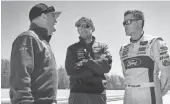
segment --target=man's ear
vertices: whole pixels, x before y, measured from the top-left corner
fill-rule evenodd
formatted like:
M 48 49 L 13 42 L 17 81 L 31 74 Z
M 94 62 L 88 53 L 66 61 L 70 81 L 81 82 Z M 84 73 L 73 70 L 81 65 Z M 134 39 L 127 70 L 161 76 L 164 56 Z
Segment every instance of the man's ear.
M 92 34 L 93 32 L 92 28 L 91 30 L 90 30 Z
M 42 13 L 41 16 L 42 19 L 46 20 L 47 16 L 46 14 Z
M 140 27 L 142 28 L 142 20 L 139 20 L 138 23 L 140 23 Z

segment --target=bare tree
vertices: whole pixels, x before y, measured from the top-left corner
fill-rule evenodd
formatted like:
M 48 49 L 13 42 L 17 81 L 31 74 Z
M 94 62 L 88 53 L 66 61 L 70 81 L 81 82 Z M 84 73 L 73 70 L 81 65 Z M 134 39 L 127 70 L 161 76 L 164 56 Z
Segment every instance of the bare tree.
M 1 88 L 9 88 L 9 82 L 10 68 L 10 64 L 9 60 L 5 59 L 1 59 Z
M 59 80 L 58 87 L 60 89 L 64 89 L 69 88 L 69 77 L 66 72 L 66 70 L 62 67 L 61 66 L 58 70 L 58 76 Z

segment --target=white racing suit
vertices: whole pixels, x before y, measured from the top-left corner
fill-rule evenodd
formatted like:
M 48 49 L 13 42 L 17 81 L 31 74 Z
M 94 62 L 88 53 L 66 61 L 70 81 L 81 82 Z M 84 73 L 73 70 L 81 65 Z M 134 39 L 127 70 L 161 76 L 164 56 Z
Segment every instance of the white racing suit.
M 157 38 L 143 35 L 136 43 L 129 42 L 131 43 L 121 47 L 119 54 L 120 54 L 121 62 L 123 70 L 123 73 L 125 77 L 125 87 L 124 104 L 162 104 L 162 98 L 170 88 L 170 60 L 168 52 L 168 48 L 162 38 L 158 37 Z

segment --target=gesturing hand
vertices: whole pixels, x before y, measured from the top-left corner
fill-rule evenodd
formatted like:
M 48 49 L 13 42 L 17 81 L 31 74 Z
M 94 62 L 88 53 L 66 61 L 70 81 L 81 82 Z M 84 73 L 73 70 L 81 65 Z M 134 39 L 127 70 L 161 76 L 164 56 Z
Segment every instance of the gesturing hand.
M 84 66 L 82 65 L 88 61 L 87 59 L 84 59 L 82 60 L 78 62 L 77 62 L 75 67 L 76 69 L 80 69 L 81 66 Z

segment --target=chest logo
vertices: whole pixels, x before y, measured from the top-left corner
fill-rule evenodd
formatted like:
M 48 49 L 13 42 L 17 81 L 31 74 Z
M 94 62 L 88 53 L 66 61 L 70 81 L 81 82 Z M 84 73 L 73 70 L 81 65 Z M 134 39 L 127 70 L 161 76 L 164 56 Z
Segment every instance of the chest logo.
M 77 58 L 80 59 L 85 59 L 85 57 L 86 49 L 80 48 L 82 49 L 78 49 L 76 52 L 77 54 Z
M 125 66 L 128 68 L 130 68 L 138 66 L 143 62 L 139 59 L 135 58 L 130 58 L 132 59 L 129 59 L 125 61 Z

